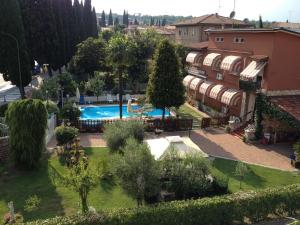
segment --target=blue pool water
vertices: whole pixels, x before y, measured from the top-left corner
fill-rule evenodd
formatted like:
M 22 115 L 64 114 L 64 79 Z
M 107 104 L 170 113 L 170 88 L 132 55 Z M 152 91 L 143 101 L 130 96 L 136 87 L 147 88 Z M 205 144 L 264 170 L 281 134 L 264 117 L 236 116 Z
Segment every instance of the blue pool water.
M 110 105 L 108 106 L 94 106 L 82 107 L 80 108 L 81 112 L 81 117 L 79 118 L 87 120 L 88 119 L 93 120 L 97 120 L 114 119 L 119 118 L 119 105 Z M 128 113 L 127 110 L 127 105 L 123 105 L 123 118 L 135 117 L 139 117 L 139 115 L 134 113 Z M 162 116 L 162 110 L 158 109 L 154 109 L 150 112 L 147 112 L 147 115 L 151 117 L 158 117 Z M 132 109 L 134 110 L 138 110 L 140 108 L 136 105 L 132 105 Z M 166 108 L 166 116 L 170 116 L 170 112 Z

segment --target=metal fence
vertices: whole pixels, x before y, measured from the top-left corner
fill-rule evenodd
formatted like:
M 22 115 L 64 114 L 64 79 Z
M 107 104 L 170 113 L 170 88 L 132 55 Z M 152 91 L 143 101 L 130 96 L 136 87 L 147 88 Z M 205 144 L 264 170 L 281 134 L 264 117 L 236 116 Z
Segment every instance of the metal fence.
M 145 127 L 147 131 L 154 131 L 158 129 L 166 131 L 183 131 L 192 130 L 193 124 L 193 119 L 168 118 L 164 120 L 157 118 L 153 119 L 143 118 L 142 120 L 140 119 L 136 119 L 134 120 L 140 121 L 145 124 Z M 117 119 L 115 120 L 79 120 L 74 124 L 76 128 L 78 128 L 80 132 L 103 132 L 105 125 L 114 123 L 115 122 L 119 120 Z M 134 119 L 129 119 L 132 120 Z

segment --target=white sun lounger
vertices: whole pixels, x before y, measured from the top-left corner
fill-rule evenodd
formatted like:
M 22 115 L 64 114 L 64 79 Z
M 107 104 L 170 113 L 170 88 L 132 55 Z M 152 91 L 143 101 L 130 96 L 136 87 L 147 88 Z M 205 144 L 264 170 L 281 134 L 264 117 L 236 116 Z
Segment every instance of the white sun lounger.
M 107 94 L 107 102 L 112 103 L 113 103 L 113 99 L 111 94 Z

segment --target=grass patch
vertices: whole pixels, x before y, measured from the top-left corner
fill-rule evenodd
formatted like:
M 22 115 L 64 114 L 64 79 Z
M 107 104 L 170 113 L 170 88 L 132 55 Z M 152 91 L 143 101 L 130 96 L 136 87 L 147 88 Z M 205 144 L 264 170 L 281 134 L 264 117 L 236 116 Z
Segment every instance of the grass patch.
M 197 120 L 198 122 L 202 122 L 201 121 L 204 116 L 201 112 L 196 110 L 192 108 L 186 103 L 183 105 L 178 109 L 171 109 L 176 112 L 176 114 L 180 116 L 182 118 L 192 118 L 193 120 Z
M 272 169 L 254 165 L 248 165 L 249 171 L 242 183 L 242 190 L 253 190 L 271 187 L 275 187 L 293 184 L 300 183 L 300 175 L 296 172 L 291 172 Z M 229 192 L 235 192 L 240 191 L 239 186 L 239 181 L 234 174 L 237 163 L 236 161 L 227 160 L 218 158 L 213 161 L 213 168 L 217 173 L 221 173 L 229 178 Z
M 0 177 L 0 223 L 7 210 L 7 203 L 10 201 L 14 201 L 15 211 L 21 213 L 27 221 L 38 219 L 43 219 L 61 215 L 68 215 L 73 214 L 81 210 L 79 203 L 80 203 L 78 194 L 70 189 L 60 186 L 53 185 L 49 177 L 48 168 L 48 163 L 54 166 L 60 173 L 64 173 L 65 169 L 59 161 L 58 157 L 53 157 L 42 162 L 42 166 L 38 171 L 28 172 L 11 172 L 7 175 Z M 89 205 L 94 207 L 98 210 L 128 207 L 134 207 L 136 204 L 135 200 L 126 194 L 118 184 L 104 181 L 99 181 L 99 185 L 91 191 L 88 199 Z M 101 160 L 107 160 L 109 156 L 108 148 L 87 148 L 86 150 L 89 157 L 91 166 L 97 166 Z M 40 206 L 38 210 L 33 212 L 25 212 L 24 209 L 25 201 L 33 195 L 37 195 L 41 200 Z

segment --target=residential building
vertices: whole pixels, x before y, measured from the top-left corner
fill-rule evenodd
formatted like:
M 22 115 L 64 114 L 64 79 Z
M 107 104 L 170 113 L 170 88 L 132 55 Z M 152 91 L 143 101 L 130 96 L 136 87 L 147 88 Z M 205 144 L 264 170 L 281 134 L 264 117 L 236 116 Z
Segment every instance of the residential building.
M 235 121 L 239 124 L 244 124 L 253 121 L 257 93 L 263 93 L 268 96 L 276 104 L 300 122 L 300 64 L 297 59 L 300 53 L 300 33 L 290 30 L 282 28 L 276 29 L 238 29 L 206 30 L 210 40 L 202 44 L 201 48 L 188 54 L 187 60 L 189 75 L 184 78 L 184 84 L 187 88 L 187 94 L 190 102 L 201 110 L 209 114 L 214 118 L 220 118 L 225 124 L 229 121 Z
M 208 14 L 210 15 L 205 15 L 198 17 L 196 17 L 175 23 L 174 26 L 176 26 L 176 42 L 184 45 L 189 47 L 189 45 L 205 41 L 208 41 L 208 34 L 204 30 L 211 29 L 223 29 L 237 27 L 241 28 L 245 28 L 252 27 L 252 25 L 244 22 L 240 20 L 233 19 L 215 14 Z

